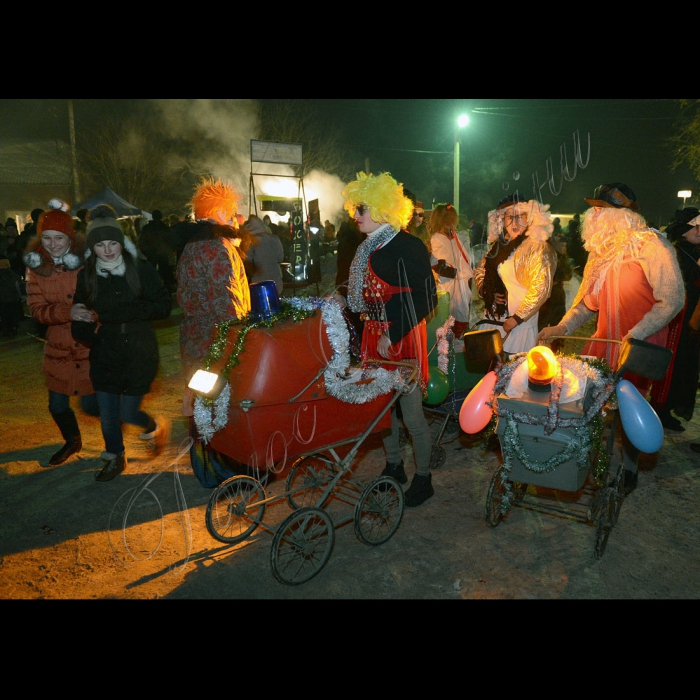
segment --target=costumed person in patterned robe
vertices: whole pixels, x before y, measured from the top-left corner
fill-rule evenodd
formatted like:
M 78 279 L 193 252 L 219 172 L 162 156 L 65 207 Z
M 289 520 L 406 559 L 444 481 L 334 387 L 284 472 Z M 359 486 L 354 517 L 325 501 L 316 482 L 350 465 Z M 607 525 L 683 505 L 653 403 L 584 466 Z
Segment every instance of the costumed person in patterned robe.
M 399 399 L 403 420 L 412 438 L 416 469 L 411 485 L 405 494 L 405 506 L 415 508 L 434 494 L 430 470 L 432 438 L 422 407 L 423 394 L 427 386 L 429 368 L 428 364 L 426 319 L 437 305 L 437 294 L 428 251 L 422 241 L 404 230 L 413 210 L 413 203 L 405 196 L 403 188 L 388 172 L 374 176 L 362 172 L 344 188 L 345 208 L 357 221 L 359 229 L 368 238 L 361 243 L 351 264 L 347 298 L 337 294 L 333 296 L 343 309 L 347 303 L 352 311 L 359 312 L 364 323 L 361 354 L 363 360 L 383 360 L 408 362 L 417 365 L 418 375 L 412 391 Z M 394 405 L 391 415 L 392 427 L 383 440 L 387 462 L 382 474 L 391 476 L 403 485 L 408 481 L 400 451 L 400 422 Z
M 197 187 L 190 203 L 195 220 L 181 222 L 171 229 L 171 242 L 177 248 L 182 250 L 177 263 L 177 299 L 184 316 L 180 326 L 180 349 L 186 385 L 182 411 L 190 420 L 190 433 L 194 440 L 190 455 L 193 468 L 203 486 L 213 488 L 227 478 L 239 473 L 237 466 L 226 465 L 222 456 L 200 442 L 194 419 L 194 395 L 187 385 L 197 369 L 201 368 L 215 337 L 217 323 L 243 319 L 251 310 L 250 292 L 244 266 L 247 251 L 253 243 L 253 236 L 246 230 L 239 227 L 237 208 L 240 197 L 231 183 L 205 177 Z
M 552 335 L 570 335 L 597 314 L 597 325 L 592 337 L 623 341 L 633 338 L 667 347 L 668 323 L 683 309 L 685 302 L 685 289 L 675 250 L 663 234 L 647 225 L 640 211 L 634 192 L 625 184 L 616 182 L 597 187 L 593 198 L 584 200 L 591 206 L 584 214 L 582 233 L 585 248 L 589 253 L 581 285 L 571 307 L 558 325 L 541 329 L 537 341 L 545 344 Z M 624 489 L 628 495 L 637 485 L 639 452 L 623 433 L 622 452 L 625 466 Z M 592 341 L 587 343 L 580 354 L 605 358 L 612 370 L 617 369 L 620 344 Z M 652 380 L 626 372 L 625 376 L 646 398 Z
M 438 277 L 437 282 L 438 290 L 450 293 L 450 313 L 454 318 L 453 332 L 456 339 L 461 340 L 469 325 L 471 300 L 472 294 L 470 284 L 473 274 L 468 251 L 457 234 L 458 214 L 452 204 L 437 205 L 431 216 L 430 225 L 432 233 L 431 240 L 431 266 Z
M 528 351 L 537 344 L 539 310 L 550 296 L 557 264 L 557 253 L 549 242 L 553 229 L 548 205 L 544 205 L 535 199 L 526 201 L 523 195 L 516 192 L 501 199 L 496 209 L 488 213 L 488 251 L 474 270 L 474 281 L 478 292 L 484 301 L 484 320 L 478 323 L 479 330 L 497 328 L 503 338 L 503 350 L 509 354 Z

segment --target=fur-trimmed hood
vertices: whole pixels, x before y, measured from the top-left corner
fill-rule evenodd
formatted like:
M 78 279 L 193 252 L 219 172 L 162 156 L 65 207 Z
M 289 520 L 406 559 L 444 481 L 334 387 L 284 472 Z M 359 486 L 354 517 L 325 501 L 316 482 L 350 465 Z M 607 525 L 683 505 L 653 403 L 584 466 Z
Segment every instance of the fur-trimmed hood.
M 42 240 L 40 236 L 34 236 L 28 243 L 23 259 L 25 265 L 39 275 L 45 277 L 51 276 L 56 268 L 55 261 L 48 251 L 42 247 Z M 84 263 L 84 257 L 87 247 L 85 235 L 76 231 L 75 237 L 68 252 L 63 256 L 61 265 L 68 269 L 73 270 L 81 268 Z

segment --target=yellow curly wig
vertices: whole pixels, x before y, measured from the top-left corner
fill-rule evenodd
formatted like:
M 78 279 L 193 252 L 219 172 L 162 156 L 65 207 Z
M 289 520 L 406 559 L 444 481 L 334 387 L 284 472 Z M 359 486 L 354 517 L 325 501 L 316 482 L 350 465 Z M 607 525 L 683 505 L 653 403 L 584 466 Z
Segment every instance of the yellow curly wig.
M 345 200 L 344 208 L 352 217 L 359 205 L 365 205 L 369 207 L 371 217 L 375 222 L 388 223 L 394 228 L 398 230 L 405 227 L 411 218 L 414 206 L 412 202 L 404 194 L 403 185 L 398 183 L 389 173 L 382 173 L 376 176 L 359 171 L 356 180 L 348 183 L 342 193 Z
M 193 196 L 189 203 L 197 220 L 204 219 L 213 219 L 221 224 L 232 225 L 235 229 L 239 226 L 236 215 L 240 196 L 230 182 L 205 177 L 197 187 Z

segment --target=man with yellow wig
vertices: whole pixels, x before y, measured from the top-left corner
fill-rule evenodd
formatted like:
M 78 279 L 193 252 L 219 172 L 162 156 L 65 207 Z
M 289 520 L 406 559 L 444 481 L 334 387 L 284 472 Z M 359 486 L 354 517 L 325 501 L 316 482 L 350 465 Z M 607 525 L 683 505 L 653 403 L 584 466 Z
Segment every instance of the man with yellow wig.
M 362 359 L 411 362 L 419 369 L 417 382 L 412 391 L 399 399 L 403 420 L 412 438 L 416 471 L 410 487 L 405 494 L 405 506 L 417 507 L 434 494 L 430 470 L 432 438 L 422 407 L 422 398 L 428 382 L 428 368 L 426 319 L 437 305 L 437 294 L 428 252 L 422 241 L 404 230 L 413 212 L 413 203 L 405 196 L 403 188 L 388 172 L 374 176 L 362 172 L 344 188 L 345 208 L 356 220 L 360 231 L 368 235 L 358 248 L 350 268 L 347 299 L 338 294 L 334 295 L 342 309 L 347 303 L 352 311 L 359 312 L 364 323 L 362 342 Z M 391 476 L 403 485 L 408 482 L 400 450 L 400 425 L 395 405 L 392 410 L 392 428 L 383 439 L 387 462 L 382 474 Z

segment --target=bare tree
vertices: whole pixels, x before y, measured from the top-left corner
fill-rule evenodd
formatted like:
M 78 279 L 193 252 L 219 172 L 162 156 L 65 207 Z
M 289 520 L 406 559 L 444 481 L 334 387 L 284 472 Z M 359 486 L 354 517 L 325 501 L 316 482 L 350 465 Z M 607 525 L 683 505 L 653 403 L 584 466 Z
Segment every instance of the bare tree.
M 680 112 L 676 125 L 677 132 L 670 140 L 674 158 L 672 166 L 674 170 L 683 164 L 687 164 L 696 179 L 700 181 L 700 100 L 678 100 Z
M 179 210 L 184 195 L 173 191 L 173 183 L 178 181 L 177 173 L 181 160 L 176 157 L 170 144 L 149 130 L 147 123 L 136 119 L 124 120 L 108 117 L 100 121 L 99 126 L 82 132 L 77 144 L 79 168 L 86 191 L 96 191 L 108 185 L 126 200 L 147 211 L 157 208 L 172 210 Z
M 304 176 L 314 169 L 335 174 L 342 178 L 348 176 L 347 158 L 340 147 L 342 132 L 336 127 L 330 127 L 324 122 L 320 105 L 311 100 L 277 100 L 267 99 L 261 101 L 261 139 L 286 143 L 298 143 L 302 145 L 303 155 L 303 170 L 294 174 Z

